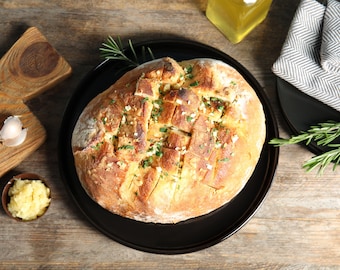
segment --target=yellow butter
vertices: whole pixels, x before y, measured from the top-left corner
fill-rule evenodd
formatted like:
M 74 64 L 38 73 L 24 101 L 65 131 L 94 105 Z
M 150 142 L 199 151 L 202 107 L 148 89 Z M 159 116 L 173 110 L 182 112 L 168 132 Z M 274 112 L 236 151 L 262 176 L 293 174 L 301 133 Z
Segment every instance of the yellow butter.
M 46 210 L 50 203 L 50 189 L 40 180 L 27 180 L 15 179 L 14 184 L 9 190 L 10 201 L 8 204 L 8 209 L 13 216 L 13 217 L 17 217 L 23 220 L 31 220 L 35 219 L 43 214 Z

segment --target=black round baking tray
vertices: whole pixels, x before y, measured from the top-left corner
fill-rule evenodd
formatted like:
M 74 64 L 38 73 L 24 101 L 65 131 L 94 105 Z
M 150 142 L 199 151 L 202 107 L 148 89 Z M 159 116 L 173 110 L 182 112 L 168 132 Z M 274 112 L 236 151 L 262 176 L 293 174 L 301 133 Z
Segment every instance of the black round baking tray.
M 74 201 L 81 211 L 98 230 L 114 240 L 126 246 L 147 252 L 165 254 L 178 254 L 191 252 L 206 248 L 218 243 L 234 234 L 252 217 L 263 201 L 272 183 L 278 160 L 279 149 L 268 144 L 269 140 L 279 135 L 275 117 L 263 89 L 252 75 L 238 62 L 224 53 L 207 45 L 187 40 L 154 40 L 134 45 L 135 51 L 143 62 L 142 51 L 143 46 L 151 49 L 155 58 L 169 56 L 178 61 L 195 58 L 211 58 L 221 60 L 237 69 L 255 90 L 263 105 L 266 118 L 266 141 L 263 148 L 260 159 L 252 176 L 242 191 L 230 202 L 209 214 L 175 224 L 158 224 L 139 222 L 116 215 L 102 208 L 89 197 L 82 187 L 76 173 L 71 146 L 72 133 L 76 122 L 80 114 L 91 99 L 106 89 L 130 68 L 123 62 L 115 60 L 109 60 L 105 61 L 95 68 L 82 80 L 69 102 L 64 115 L 59 136 L 59 155 L 60 172 L 63 180 Z M 127 48 L 127 54 L 131 53 Z

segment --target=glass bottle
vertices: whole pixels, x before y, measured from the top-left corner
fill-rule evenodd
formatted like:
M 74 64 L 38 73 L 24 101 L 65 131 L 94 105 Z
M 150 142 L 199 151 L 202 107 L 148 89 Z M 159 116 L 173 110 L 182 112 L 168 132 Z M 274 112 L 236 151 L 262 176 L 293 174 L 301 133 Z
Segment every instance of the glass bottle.
M 208 0 L 206 15 L 209 20 L 233 43 L 238 43 L 251 31 L 266 18 L 268 12 L 271 6 L 272 0 Z

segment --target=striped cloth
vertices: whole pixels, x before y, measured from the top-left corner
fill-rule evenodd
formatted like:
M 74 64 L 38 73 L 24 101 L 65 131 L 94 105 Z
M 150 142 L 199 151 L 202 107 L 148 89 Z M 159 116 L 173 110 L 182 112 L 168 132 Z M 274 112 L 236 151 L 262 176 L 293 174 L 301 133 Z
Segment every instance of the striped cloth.
M 340 3 L 335 0 L 330 0 L 328 6 L 325 12 L 323 26 L 323 31 L 321 49 L 321 63 L 323 68 L 327 71 L 337 73 L 340 77 Z
M 285 80 L 301 91 L 337 110 L 340 111 L 340 2 L 336 0 L 328 0 L 326 6 L 315 0 L 301 0 L 300 4 L 292 21 L 286 40 L 283 45 L 281 53 L 279 57 L 273 65 L 272 70 L 277 76 Z

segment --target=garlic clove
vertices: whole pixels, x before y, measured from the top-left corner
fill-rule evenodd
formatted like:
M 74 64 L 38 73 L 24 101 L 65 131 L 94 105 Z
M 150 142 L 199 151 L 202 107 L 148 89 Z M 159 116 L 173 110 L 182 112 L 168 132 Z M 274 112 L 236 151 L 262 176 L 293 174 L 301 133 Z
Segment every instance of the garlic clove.
M 27 134 L 27 127 L 26 129 L 22 129 L 18 136 L 17 137 L 4 140 L 3 141 L 3 145 L 7 146 L 8 147 L 12 147 L 17 146 L 21 144 L 25 141 Z
M 23 129 L 23 125 L 18 116 L 9 116 L 4 122 L 4 123 L 0 131 L 0 141 L 1 141 L 3 145 L 11 147 L 13 146 L 17 146 L 24 142 L 26 138 L 27 134 L 27 129 Z
M 16 137 L 21 133 L 22 129 L 22 124 L 20 120 L 17 116 L 9 116 L 4 122 L 3 126 L 0 131 L 0 139 L 4 140 L 11 139 Z

